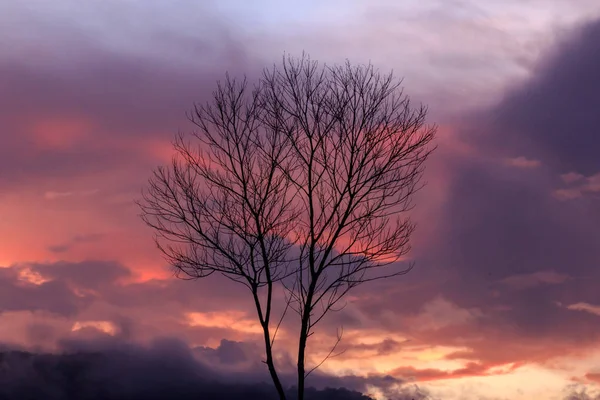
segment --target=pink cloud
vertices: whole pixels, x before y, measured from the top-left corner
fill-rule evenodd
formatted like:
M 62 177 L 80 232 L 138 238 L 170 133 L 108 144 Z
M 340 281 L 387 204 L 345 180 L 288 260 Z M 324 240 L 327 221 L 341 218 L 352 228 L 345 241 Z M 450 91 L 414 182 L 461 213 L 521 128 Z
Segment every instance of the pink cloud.
M 536 168 L 540 166 L 541 164 L 540 160 L 529 159 L 525 157 L 521 156 L 514 158 L 510 158 L 506 160 L 505 161 L 507 165 L 519 168 Z
M 567 309 L 571 310 L 582 311 L 590 313 L 595 315 L 600 316 L 600 306 L 591 304 L 584 302 L 581 302 L 577 303 L 566 306 Z

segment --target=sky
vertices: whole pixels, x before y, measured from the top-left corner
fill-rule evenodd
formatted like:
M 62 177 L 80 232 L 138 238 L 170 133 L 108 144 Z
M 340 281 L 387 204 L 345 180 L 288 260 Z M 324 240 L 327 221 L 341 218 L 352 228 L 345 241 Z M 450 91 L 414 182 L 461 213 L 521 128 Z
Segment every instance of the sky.
M 186 363 L 190 355 L 217 375 L 227 373 L 249 382 L 262 379 L 260 334 L 247 293 L 220 277 L 190 282 L 176 280 L 159 254 L 134 202 L 155 167 L 170 162 L 173 134 L 192 130 L 184 114 L 197 102 L 206 101 L 223 73 L 253 77 L 288 53 L 295 56 L 305 51 L 322 62 L 372 63 L 383 71 L 393 70 L 412 99 L 429 105 L 429 121 L 438 125 L 437 150 L 427 164 L 426 187 L 415 197 L 413 251 L 416 268 L 405 276 L 365 285 L 351 294 L 346 308 L 325 320 L 309 348 L 314 361 L 326 354 L 339 326 L 344 326 L 343 355 L 328 361 L 309 384 L 319 387 L 336 385 L 378 396 L 445 400 L 496 399 L 592 399 L 600 390 L 600 157 L 600 95 L 600 4 L 595 0 L 321 0 L 287 1 L 193 0 L 5 0 L 0 3 L 0 342 L 6 347 L 59 352 L 74 349 L 120 349 L 150 355 L 173 350 Z M 289 354 L 283 349 L 277 356 L 284 373 L 294 367 Z M 282 346 L 293 339 L 283 329 Z

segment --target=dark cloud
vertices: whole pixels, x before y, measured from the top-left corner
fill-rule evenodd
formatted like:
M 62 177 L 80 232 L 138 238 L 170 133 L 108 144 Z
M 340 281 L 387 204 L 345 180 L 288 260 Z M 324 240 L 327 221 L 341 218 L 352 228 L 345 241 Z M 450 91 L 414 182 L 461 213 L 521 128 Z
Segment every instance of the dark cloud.
M 490 123 L 479 126 L 484 157 L 482 161 L 467 161 L 459 164 L 451 191 L 451 198 L 445 206 L 446 228 L 449 234 L 442 253 L 444 260 L 455 268 L 457 273 L 455 290 L 448 293 L 460 306 L 502 304 L 512 308 L 504 314 L 507 322 L 532 334 L 545 334 L 568 338 L 600 323 L 556 306 L 557 301 L 568 303 L 578 298 L 593 304 L 600 304 L 600 296 L 591 290 L 589 277 L 599 276 L 600 250 L 597 244 L 600 239 L 600 231 L 592 209 L 564 204 L 552 196 L 554 176 L 569 170 L 587 172 L 600 169 L 596 149 L 599 104 L 597 96 L 590 96 L 597 81 L 593 72 L 600 68 L 600 53 L 595 50 L 600 34 L 600 22 L 583 28 L 577 38 L 555 50 L 554 55 L 537 70 L 535 77 L 521 87 L 508 94 L 503 102 L 490 112 Z M 495 162 L 486 146 L 496 146 L 501 142 L 516 156 L 539 149 L 546 153 L 535 155 L 548 167 L 538 171 L 517 172 Z M 535 284 L 520 293 L 498 285 L 517 276 L 540 276 L 546 271 L 552 271 L 563 278 L 560 282 Z M 521 140 L 533 146 L 527 149 L 518 146 Z M 569 326 L 568 332 L 556 327 L 559 320 L 562 326 Z
M 115 262 L 92 261 L 75 263 L 61 262 L 44 264 L 36 263 L 19 265 L 0 269 L 0 312 L 17 311 L 42 311 L 65 316 L 75 316 L 94 302 L 99 293 L 81 292 L 81 290 L 106 288 L 120 279 L 130 277 L 130 270 Z
M 565 393 L 563 400 L 600 400 L 600 394 L 596 391 L 590 389 L 584 385 L 578 384 L 573 384 L 564 389 Z
M 470 350 L 447 357 L 471 363 L 454 373 L 475 376 L 485 374 L 490 368 L 507 363 L 544 363 L 555 357 L 577 353 L 600 342 L 600 318 L 595 311 L 600 302 L 597 282 L 600 277 L 600 210 L 597 201 L 581 202 L 562 201 L 553 195 L 562 174 L 572 171 L 588 176 L 600 171 L 598 131 L 600 102 L 597 72 L 600 68 L 600 21 L 583 27 L 564 44 L 559 44 L 534 72 L 532 79 L 510 90 L 497 106 L 461 122 L 462 131 L 457 138 L 473 150 L 468 154 L 450 155 L 441 148 L 445 171 L 451 171 L 447 197 L 433 209 L 435 220 L 425 210 L 418 222 L 425 225 L 434 223 L 437 231 L 414 247 L 416 268 L 406 277 L 374 287 L 368 285 L 357 292 L 358 300 L 352 305 L 361 312 L 343 311 L 347 317 L 335 319 L 357 328 L 364 327 L 408 334 L 421 344 L 466 347 Z M 438 379 L 451 372 L 400 368 L 395 376 L 406 379 L 413 373 L 417 379 Z M 439 295 L 456 308 L 456 321 L 443 308 L 425 319 L 427 310 Z M 534 168 L 520 168 L 504 161 L 519 158 L 539 161 Z M 439 322 L 428 327 L 428 318 Z M 586 308 L 571 306 L 586 303 Z
M 600 225 L 597 205 L 567 204 L 552 196 L 557 176 L 567 171 L 578 171 L 586 175 L 600 170 L 598 128 L 600 122 L 599 82 L 596 71 L 600 69 L 600 55 L 597 44 L 600 39 L 600 22 L 583 27 L 568 43 L 559 45 L 535 72 L 531 80 L 510 91 L 498 106 L 478 118 L 469 130 L 478 132 L 477 137 L 467 133 L 466 140 L 477 145 L 481 157 L 453 161 L 455 178 L 450 188 L 450 197 L 443 207 L 442 231 L 445 235 L 442 242 L 430 244 L 435 250 L 423 256 L 424 262 L 450 269 L 452 275 L 440 289 L 445 297 L 462 308 L 479 307 L 485 316 L 470 322 L 459 331 L 445 330 L 446 337 L 480 337 L 482 331 L 503 341 L 503 351 L 518 360 L 531 356 L 539 361 L 552 355 L 540 353 L 532 339 L 555 343 L 555 354 L 576 349 L 575 344 L 590 345 L 600 340 L 600 318 L 590 313 L 576 313 L 564 306 L 581 301 L 600 305 L 600 294 L 593 288 L 600 275 Z M 523 170 L 498 162 L 498 149 L 511 157 L 526 156 L 541 160 L 542 167 Z M 490 343 L 480 348 L 473 342 L 477 352 L 473 357 L 497 357 L 484 347 Z M 521 343 L 530 343 L 529 348 Z
M 193 350 L 199 353 L 205 358 L 210 359 L 215 359 L 218 363 L 227 365 L 236 364 L 247 362 L 249 358 L 247 349 L 244 349 L 244 343 L 231 341 L 223 339 L 217 349 L 215 349 L 208 347 L 198 347 Z
M 0 270 L 0 313 L 11 311 L 45 311 L 56 314 L 66 316 L 73 316 L 90 304 L 91 298 L 84 296 L 78 296 L 74 293 L 66 282 L 60 281 L 50 281 L 39 284 L 35 284 L 21 279 L 18 268 L 4 268 Z
M 163 335 L 174 335 L 188 343 L 200 343 L 226 337 L 245 337 L 248 342 L 222 339 L 218 347 L 199 346 L 185 350 L 204 365 L 209 365 L 212 373 L 246 384 L 269 380 L 268 372 L 262 362 L 263 351 L 259 335 L 242 330 L 237 332 L 235 326 L 213 326 L 214 322 L 196 326 L 186 325 L 186 312 L 204 313 L 210 318 L 217 318 L 223 313 L 248 308 L 248 320 L 253 320 L 254 316 L 251 303 L 246 301 L 245 293 L 223 297 L 223 292 L 239 293 L 234 283 L 222 280 L 215 285 L 217 278 L 195 282 L 182 281 L 177 279 L 157 280 L 135 283 L 119 283 L 119 279 L 129 277 L 129 270 L 116 262 L 87 261 L 78 263 L 63 262 L 20 265 L 0 270 L 1 297 L 6 296 L 4 311 L 25 311 L 23 336 L 10 341 L 53 349 L 58 348 L 71 353 L 76 352 L 96 353 L 125 346 Z M 309 377 L 308 384 L 321 389 L 329 387 L 363 390 L 371 385 L 394 394 L 404 382 L 391 376 L 367 375 L 333 376 L 316 371 Z M 282 380 L 291 386 L 295 380 L 295 361 L 286 353 L 285 341 L 276 349 Z M 28 317 L 30 311 L 46 313 L 40 316 Z M 382 345 L 382 350 L 396 345 L 391 341 Z M 323 396 L 339 396 L 341 392 L 335 391 Z M 243 312 L 234 316 L 243 319 Z M 31 283 L 31 279 L 38 279 L 37 283 Z M 315 391 L 314 396 L 322 396 Z
M 600 50 L 597 45 L 600 40 L 600 20 L 586 25 L 576 31 L 567 40 L 563 40 L 540 64 L 533 72 L 534 76 L 526 83 L 509 91 L 501 102 L 492 112 L 490 129 L 498 133 L 491 137 L 487 136 L 487 132 L 481 132 L 481 140 L 497 148 L 502 148 L 518 156 L 531 155 L 541 159 L 563 173 L 575 171 L 589 176 L 600 171 L 600 158 L 597 153 L 600 146 L 600 135 L 597 130 L 600 125 L 600 96 L 600 80 L 597 72 L 600 65 Z
M 240 383 L 235 376 L 224 376 L 215 372 L 206 364 L 195 358 L 191 350 L 184 343 L 171 339 L 157 339 L 149 346 L 144 347 L 123 342 L 102 343 L 98 342 L 65 342 L 61 353 L 35 353 L 5 350 L 0 355 L 0 399 L 29 399 L 40 398 L 61 400 L 65 399 L 163 399 L 167 398 L 186 399 L 276 399 L 275 392 L 267 382 Z M 329 388 L 324 390 L 308 389 L 306 399 L 319 400 L 331 399 L 348 400 L 366 400 L 370 398 L 355 391 Z M 293 399 L 293 387 L 290 394 Z
M 34 343 L 42 345 L 49 339 L 54 338 L 57 332 L 55 328 L 50 325 L 42 323 L 37 323 L 35 322 L 30 324 L 27 328 L 27 339 Z
M 243 309 L 254 313 L 253 304 L 249 301 L 251 295 L 244 290 L 240 290 L 239 284 L 217 277 L 193 281 L 187 281 L 174 278 L 165 280 L 160 279 L 131 283 L 125 286 L 111 286 L 104 288 L 105 300 L 119 307 L 144 307 L 157 309 L 165 306 L 178 308 L 189 311 L 200 311 L 204 312 L 223 311 L 234 309 Z M 227 292 L 227 296 L 222 295 Z
M 56 253 L 62 253 L 67 251 L 79 244 L 95 242 L 105 237 L 105 235 L 103 234 L 96 233 L 94 234 L 80 235 L 76 235 L 67 242 L 50 246 L 48 248 L 51 252 Z
M 87 261 L 78 263 L 59 262 L 48 264 L 29 264 L 29 269 L 39 274 L 44 278 L 54 281 L 67 282 L 76 286 L 74 287 L 85 289 L 96 289 L 102 286 L 113 283 L 121 278 L 126 278 L 131 276 L 131 271 L 122 265 L 116 262 L 96 261 Z
M 199 357 L 204 364 L 210 365 L 213 370 L 218 371 L 222 375 L 236 376 L 236 381 L 249 383 L 259 381 L 268 381 L 269 377 L 265 365 L 261 361 L 263 357 L 263 350 L 260 344 L 222 340 L 217 348 L 205 347 L 196 347 L 191 350 Z M 315 370 L 307 379 L 307 385 L 321 389 L 326 388 L 345 388 L 364 392 L 370 387 L 376 387 L 380 390 L 398 400 L 402 400 L 401 393 L 408 395 L 408 393 L 425 393 L 417 387 L 411 389 L 404 386 L 405 381 L 389 375 L 373 374 L 368 374 L 364 376 L 356 375 L 348 375 L 334 376 Z M 292 387 L 296 380 L 296 370 L 295 361 L 286 354 L 278 354 L 277 368 L 282 382 Z
M 53 245 L 48 247 L 48 250 L 55 253 L 62 253 L 67 251 L 72 247 L 68 244 L 60 244 L 58 245 Z
M 386 338 L 380 342 L 376 343 L 372 343 L 366 344 L 363 343 L 351 345 L 352 350 L 360 350 L 375 351 L 379 355 L 389 354 L 393 352 L 399 351 L 407 341 L 401 342 L 390 338 Z

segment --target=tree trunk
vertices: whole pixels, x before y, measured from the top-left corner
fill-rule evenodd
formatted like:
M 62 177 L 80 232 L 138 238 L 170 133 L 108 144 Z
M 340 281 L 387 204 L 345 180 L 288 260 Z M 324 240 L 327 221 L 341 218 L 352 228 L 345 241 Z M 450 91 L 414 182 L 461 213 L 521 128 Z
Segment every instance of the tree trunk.
M 266 352 L 266 363 L 268 367 L 269 372 L 278 394 L 280 400 L 286 400 L 285 391 L 277 373 L 275 367 L 273 357 L 271 344 L 270 339 L 270 335 L 268 329 L 263 326 L 264 335 Z
M 302 322 L 299 340 L 297 367 L 297 381 L 298 385 L 297 392 L 298 396 L 297 400 L 304 400 L 305 382 L 305 355 L 308 337 L 309 323 L 311 308 L 307 306 L 302 317 Z M 313 285 L 311 285 L 306 304 L 312 304 L 312 299 Z

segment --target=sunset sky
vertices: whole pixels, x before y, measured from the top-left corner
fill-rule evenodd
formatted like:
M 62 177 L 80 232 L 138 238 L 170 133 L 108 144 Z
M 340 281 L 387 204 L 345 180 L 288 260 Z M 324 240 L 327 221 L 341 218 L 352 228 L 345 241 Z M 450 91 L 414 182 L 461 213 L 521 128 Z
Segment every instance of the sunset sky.
M 344 354 L 327 362 L 311 384 L 344 386 L 381 397 L 386 394 L 446 400 L 507 399 L 564 399 L 573 391 L 600 392 L 600 1 L 596 0 L 77 0 L 1 0 L 0 5 L 0 267 L 0 342 L 9 346 L 59 351 L 76 343 L 150 343 L 157 338 L 177 339 L 194 349 L 194 355 L 217 370 L 232 371 L 251 380 L 262 376 L 261 334 L 247 293 L 220 276 L 192 282 L 177 280 L 157 250 L 135 204 L 154 167 L 170 162 L 172 135 L 192 129 L 185 115 L 196 102 L 206 101 L 224 73 L 254 77 L 287 53 L 299 56 L 303 50 L 321 62 L 372 63 L 383 71 L 394 70 L 411 99 L 429 105 L 429 122 L 438 124 L 437 150 L 427 164 L 426 187 L 416 196 L 413 217 L 418 226 L 410 255 L 417 267 L 405 276 L 365 285 L 350 294 L 347 307 L 324 321 L 309 350 L 313 361 L 326 354 L 339 326 L 344 327 Z M 283 326 L 281 368 L 291 363 L 284 350 L 291 337 Z

